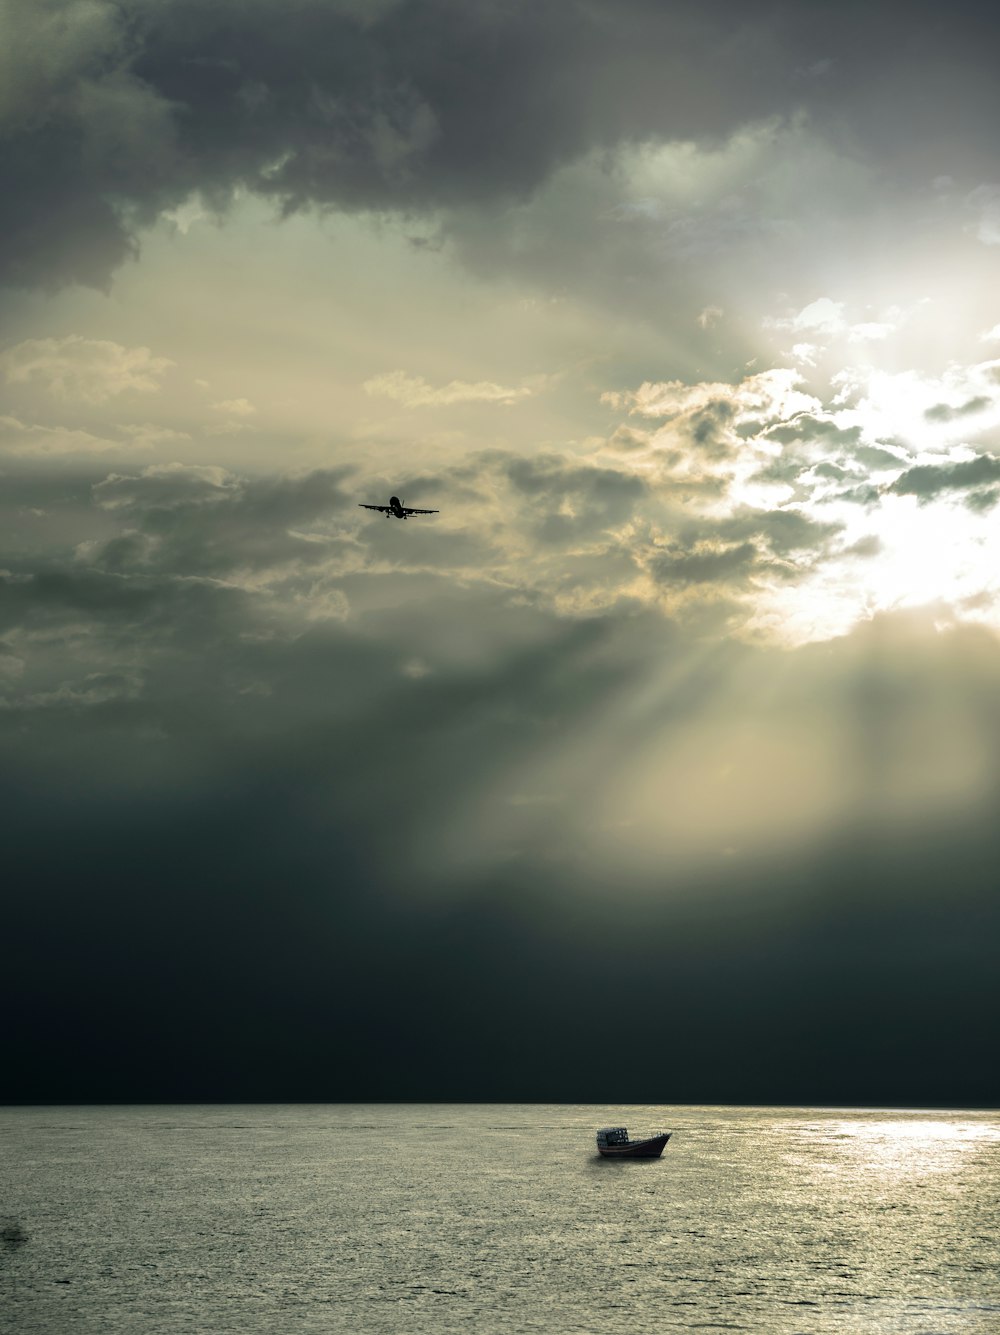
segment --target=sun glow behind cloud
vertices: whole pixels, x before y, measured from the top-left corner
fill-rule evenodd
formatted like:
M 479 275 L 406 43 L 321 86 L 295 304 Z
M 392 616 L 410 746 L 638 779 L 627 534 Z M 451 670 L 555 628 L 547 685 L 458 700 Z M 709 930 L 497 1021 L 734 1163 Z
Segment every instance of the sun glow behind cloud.
M 977 811 L 990 787 L 994 766 L 989 716 L 982 711 L 995 671 L 995 641 L 981 632 L 956 626 L 937 638 L 924 616 L 882 616 L 849 637 L 788 652 L 775 648 L 735 649 L 721 656 L 715 643 L 694 644 L 658 634 L 648 619 L 620 625 L 612 652 L 626 664 L 614 685 L 603 690 L 601 708 L 524 756 L 497 757 L 491 783 L 459 797 L 455 817 L 438 845 L 445 883 L 463 884 L 471 869 L 540 857 L 582 889 L 614 883 L 697 889 L 690 875 L 710 876 L 804 854 L 812 847 L 878 827 L 881 839 L 905 841 L 915 818 L 933 823 Z M 596 643 L 574 656 L 573 674 L 585 682 L 601 655 Z M 810 885 L 799 883 L 793 897 L 809 897 Z
M 644 383 L 632 392 L 605 395 L 607 403 L 656 426 L 622 429 L 612 440 L 656 491 L 674 497 L 691 535 L 684 558 L 664 567 L 676 576 L 692 571 L 691 557 L 702 558 L 696 593 L 718 593 L 725 584 L 746 610 L 741 632 L 792 646 L 837 635 L 875 614 L 934 604 L 947 608 L 946 619 L 973 621 L 1000 628 L 994 596 L 998 540 L 992 514 L 1000 495 L 1000 461 L 989 445 L 1000 424 L 1000 362 L 950 363 L 940 371 L 899 370 L 895 339 L 906 320 L 865 324 L 852 319 L 847 303 L 819 297 L 797 314 L 764 322 L 766 328 L 785 330 L 792 367 L 753 372 L 737 383 L 703 382 Z M 818 341 L 811 346 L 818 368 L 805 368 L 792 341 L 806 328 Z M 668 607 L 677 607 L 676 578 L 660 590 Z M 665 525 L 658 543 L 676 551 L 676 539 Z M 858 341 L 867 345 L 864 360 L 854 360 Z M 719 579 L 708 589 L 709 559 Z M 800 540 L 789 541 L 792 524 L 801 526 Z
M 859 340 L 848 304 L 829 301 L 822 310 L 837 310 L 816 350 L 824 371 L 807 376 L 796 366 L 752 372 L 737 382 L 673 380 L 605 394 L 607 406 L 629 416 L 598 450 L 624 476 L 640 478 L 644 489 L 631 523 L 617 532 L 648 576 L 628 591 L 697 630 L 680 660 L 668 654 L 616 694 L 559 749 L 503 773 L 490 800 L 466 814 L 457 859 L 538 850 L 599 880 L 616 867 L 658 875 L 801 850 L 856 824 L 877 821 L 883 833 L 975 809 L 992 782 L 993 758 L 980 714 L 980 673 L 1000 628 L 996 581 L 1000 544 L 995 518 L 1000 465 L 989 444 L 1000 421 L 997 363 L 972 361 L 927 371 L 899 370 L 895 328 Z M 721 671 L 717 643 L 727 637 L 756 644 L 765 657 L 735 654 Z M 851 345 L 865 344 L 865 361 L 851 360 Z M 941 657 L 929 646 L 937 631 Z
M 932 699 L 933 737 L 913 709 L 871 788 L 853 700 L 813 673 L 809 650 L 919 608 L 945 639 L 973 622 L 997 629 L 992 436 L 1000 425 L 994 311 L 983 313 L 980 285 L 935 272 L 915 244 L 874 264 L 865 220 L 881 187 L 870 165 L 796 115 L 759 120 L 708 140 L 643 141 L 568 155 L 534 188 L 485 207 L 475 200 L 427 216 L 297 211 L 276 227 L 268 205 L 237 189 L 228 213 L 196 208 L 149 231 L 140 263 L 115 277 L 121 313 L 74 290 L 52 339 L 24 342 L 6 374 L 21 401 L 0 442 L 11 459 L 114 450 L 115 473 L 90 487 L 101 522 L 124 527 L 74 544 L 74 572 L 117 580 L 217 580 L 271 636 L 336 624 L 363 641 L 373 616 L 388 628 L 400 680 L 427 686 L 515 653 L 493 629 L 497 603 L 550 619 L 554 643 L 566 628 L 609 625 L 615 648 L 597 668 L 586 648 L 568 652 L 558 695 L 592 671 L 608 680 L 567 732 L 540 723 L 535 746 L 463 793 L 457 857 L 592 857 L 604 868 L 709 863 L 808 844 L 868 807 L 889 816 L 956 809 L 982 791 L 987 765 L 971 719 L 948 692 Z M 121 466 L 118 423 L 42 429 L 53 402 L 70 414 L 71 391 L 95 412 L 158 417 Z M 969 247 L 980 248 L 987 199 L 939 184 L 925 194 Z M 354 502 L 396 494 L 441 510 L 432 527 L 364 524 Z M 847 677 L 869 669 L 838 645 Z M 456 623 L 449 610 L 453 589 L 469 599 Z M 641 649 L 630 645 L 629 617 L 644 627 Z M 414 607 L 437 634 L 419 640 Z
M 815 570 L 793 585 L 774 584 L 760 590 L 752 628 L 787 644 L 797 644 L 847 633 L 859 619 L 868 619 L 878 613 L 934 605 L 941 607 L 941 625 L 958 620 L 981 623 L 1000 630 L 1000 611 L 995 607 L 996 581 L 993 574 L 1000 551 L 1000 542 L 991 516 L 971 514 L 960 502 L 945 499 L 921 506 L 914 497 L 885 497 L 876 514 L 859 517 L 842 510 L 844 549 L 838 561 Z

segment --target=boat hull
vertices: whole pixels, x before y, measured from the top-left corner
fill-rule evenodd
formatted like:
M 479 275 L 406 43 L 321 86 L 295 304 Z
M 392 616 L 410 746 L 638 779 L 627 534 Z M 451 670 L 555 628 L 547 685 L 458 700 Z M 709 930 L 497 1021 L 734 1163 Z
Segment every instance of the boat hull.
M 642 1158 L 646 1159 L 659 1158 L 662 1154 L 664 1148 L 672 1133 L 664 1133 L 639 1141 L 629 1142 L 619 1145 L 598 1146 L 598 1152 L 602 1157 L 625 1158 Z

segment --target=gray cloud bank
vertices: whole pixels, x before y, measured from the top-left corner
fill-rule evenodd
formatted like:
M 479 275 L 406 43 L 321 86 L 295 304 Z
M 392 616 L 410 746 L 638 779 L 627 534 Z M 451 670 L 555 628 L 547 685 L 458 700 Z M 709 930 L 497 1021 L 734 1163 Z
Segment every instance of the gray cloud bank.
M 135 229 L 199 191 L 210 206 L 224 208 L 237 188 L 265 195 L 286 211 L 309 206 L 416 212 L 524 198 L 560 166 L 590 151 L 632 140 L 714 140 L 749 122 L 802 110 L 859 154 L 891 155 L 902 172 L 910 155 L 946 143 L 972 159 L 990 156 L 997 95 L 987 55 L 997 35 L 997 19 L 986 6 L 880 5 L 684 3 L 546 3 L 391 0 L 374 5 L 306 0 L 169 0 L 140 4 L 130 0 L 6 0 L 0 107 L 0 157 L 5 183 L 0 210 L 3 282 L 54 287 L 72 281 L 102 284 L 135 247 Z
M 1000 1007 L 995 967 L 1000 648 L 963 615 L 989 611 L 996 595 L 987 563 L 922 611 L 873 615 L 845 636 L 808 619 L 843 584 L 843 626 L 866 614 L 866 571 L 894 540 L 878 511 L 962 520 L 983 543 L 1000 467 L 979 436 L 994 381 L 973 367 L 934 389 L 913 423 L 929 453 L 848 411 L 873 391 L 862 378 L 825 408 L 786 371 L 698 370 L 703 352 L 737 316 L 740 272 L 793 292 L 796 247 L 853 255 L 835 201 L 894 252 L 900 216 L 930 236 L 937 166 L 991 180 L 997 110 L 995 10 L 973 5 L 542 1 L 0 0 L 1 282 L 31 287 L 108 283 L 150 222 L 192 198 L 221 217 L 243 191 L 283 209 L 395 212 L 427 243 L 436 226 L 466 264 L 596 292 L 614 312 L 670 313 L 695 384 L 657 348 L 604 401 L 633 415 L 607 439 L 519 454 L 489 433 L 490 447 L 443 454 L 417 445 L 394 471 L 354 441 L 330 447 L 369 465 L 250 477 L 230 466 L 167 462 L 179 441 L 194 456 L 196 421 L 129 427 L 73 417 L 200 370 L 143 347 L 32 328 L 3 354 L 11 394 L 37 392 L 48 426 L 24 410 L 0 419 L 0 731 L 9 1024 L 0 1098 L 543 1098 L 1000 1104 L 993 1052 Z M 396 356 L 358 372 L 370 405 L 429 414 L 475 402 L 509 418 L 544 398 L 541 382 L 501 368 L 398 370 Z M 808 308 L 770 323 L 790 337 L 879 339 L 892 321 L 817 294 L 812 275 Z M 996 187 L 959 185 L 953 223 L 970 248 L 996 244 Z M 787 594 L 813 582 L 795 651 L 748 642 L 755 597 L 772 596 L 771 628 L 790 629 Z M 427 524 L 386 522 L 357 508 L 392 491 L 442 512 Z M 644 146 L 683 139 L 713 150 L 745 126 L 736 170 L 702 151 L 688 183 L 685 151 L 658 155 Z M 239 385 L 212 391 L 213 412 L 260 419 Z M 728 249 L 715 292 L 690 275 Z
M 216 469 L 155 467 L 107 474 L 25 471 L 9 477 L 0 599 L 7 986 L 16 1003 L 0 1087 L 0 1098 L 597 1098 L 990 1103 L 1000 1097 L 989 1053 L 999 1013 L 994 954 L 999 647 L 989 633 L 947 622 L 947 611 L 880 618 L 843 639 L 787 653 L 732 643 L 704 622 L 682 625 L 625 598 L 594 613 L 558 615 L 540 589 L 490 578 L 491 533 L 471 552 L 465 535 L 359 518 L 342 474 L 248 480 Z M 460 489 L 509 473 L 524 498 L 576 493 L 552 458 L 521 467 L 494 457 Z M 596 526 L 636 498 L 604 486 L 598 469 L 581 483 L 581 514 Z M 684 579 L 739 577 L 768 516 L 731 524 L 735 571 L 681 569 Z M 786 515 L 767 538 L 774 554 L 826 537 Z M 65 541 L 32 547 L 31 532 L 56 512 Z M 536 540 L 581 542 L 580 528 Z M 622 1012 L 647 1021 L 622 1035 Z
M 912 495 L 925 502 L 952 491 L 967 492 L 967 501 L 973 508 L 988 509 L 997 503 L 997 484 L 1000 480 L 1000 460 L 991 454 L 984 454 L 967 461 L 946 465 L 919 465 L 905 471 L 891 485 L 889 490 L 899 495 Z

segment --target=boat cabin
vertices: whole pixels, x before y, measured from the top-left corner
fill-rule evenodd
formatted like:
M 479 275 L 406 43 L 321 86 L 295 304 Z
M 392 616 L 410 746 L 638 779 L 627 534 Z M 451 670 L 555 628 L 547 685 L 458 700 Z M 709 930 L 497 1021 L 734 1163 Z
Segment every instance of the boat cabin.
M 620 1145 L 625 1145 L 629 1143 L 628 1130 L 622 1127 L 600 1129 L 597 1133 L 597 1144 L 599 1148 Z

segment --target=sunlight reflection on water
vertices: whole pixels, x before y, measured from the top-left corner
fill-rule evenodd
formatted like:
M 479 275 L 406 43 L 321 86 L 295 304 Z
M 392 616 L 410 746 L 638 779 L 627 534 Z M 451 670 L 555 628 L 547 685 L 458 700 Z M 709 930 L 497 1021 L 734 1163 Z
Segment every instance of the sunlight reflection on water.
M 0 1215 L 20 1221 L 29 1241 L 0 1255 L 0 1328 L 24 1335 L 72 1332 L 408 1332 L 647 1332 L 737 1329 L 783 1334 L 855 1331 L 912 1334 L 1000 1331 L 1000 1114 L 797 1109 L 534 1106 L 533 1105 L 0 1109 Z M 608 1124 L 675 1132 L 661 1160 L 626 1163 L 600 1160 L 594 1152 L 594 1130 Z
M 802 1127 L 802 1135 L 828 1147 L 830 1159 L 816 1166 L 836 1174 L 916 1175 L 956 1172 L 968 1158 L 995 1152 L 1000 1140 L 1000 1126 L 956 1119 L 912 1118 L 906 1120 L 884 1117 L 877 1120 L 829 1120 Z

